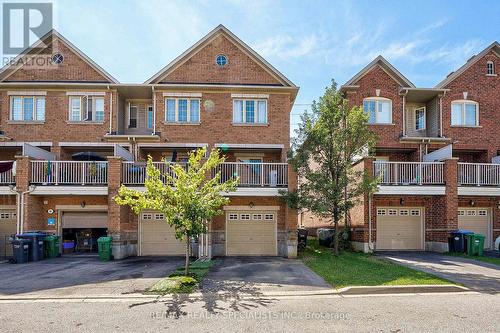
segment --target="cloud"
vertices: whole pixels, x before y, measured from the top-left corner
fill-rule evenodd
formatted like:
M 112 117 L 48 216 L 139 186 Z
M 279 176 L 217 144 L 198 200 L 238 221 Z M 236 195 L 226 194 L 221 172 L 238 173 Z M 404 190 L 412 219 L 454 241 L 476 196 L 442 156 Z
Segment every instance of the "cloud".
M 258 53 L 266 57 L 276 57 L 285 60 L 303 57 L 312 53 L 319 47 L 318 38 L 315 34 L 311 34 L 300 37 L 293 37 L 289 35 L 281 35 L 270 37 L 259 42 L 255 43 L 254 47 Z

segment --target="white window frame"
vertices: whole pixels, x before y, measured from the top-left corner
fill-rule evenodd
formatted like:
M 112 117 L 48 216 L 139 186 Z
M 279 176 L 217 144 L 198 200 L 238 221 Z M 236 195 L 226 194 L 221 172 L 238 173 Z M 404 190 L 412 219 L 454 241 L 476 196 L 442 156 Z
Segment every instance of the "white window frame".
M 146 118 L 145 122 L 146 126 L 147 129 L 151 129 L 151 131 L 154 127 L 154 110 L 153 105 L 146 105 Z M 152 119 L 151 126 L 150 128 L 148 122 L 149 118 L 149 115 L 150 111 L 152 114 Z
M 9 119 L 10 121 L 19 122 L 44 122 L 45 120 L 46 106 L 46 100 L 45 96 L 18 95 L 14 95 L 10 96 L 10 108 L 9 106 L 10 112 Z M 24 117 L 24 99 L 26 98 L 32 98 L 33 100 L 33 119 L 31 120 L 25 120 Z M 13 100 L 17 98 L 21 98 L 21 119 L 18 119 L 14 120 L 13 115 Z M 38 114 L 37 105 L 37 100 L 42 100 L 42 98 L 45 102 L 44 103 L 45 106 L 43 115 L 43 119 L 37 119 Z
M 423 131 L 426 130 L 426 107 L 419 107 L 414 110 L 415 114 L 415 130 L 419 131 Z M 417 116 L 419 112 L 423 112 L 423 127 L 421 128 L 417 128 L 418 121 L 418 117 Z
M 178 123 L 183 124 L 187 123 L 192 124 L 197 124 L 201 123 L 201 98 L 189 98 L 177 97 L 179 98 L 173 97 L 166 97 L 164 101 L 164 122 L 169 124 Z M 186 121 L 179 121 L 179 100 L 187 100 L 187 116 Z M 175 100 L 175 120 L 170 122 L 167 118 L 167 104 L 168 100 Z M 198 122 L 191 122 L 191 101 L 195 101 L 194 100 L 198 101 Z
M 102 124 L 105 120 L 105 115 L 106 111 L 105 106 L 105 99 L 103 96 L 85 95 L 69 95 L 68 112 L 68 121 L 75 123 L 86 123 L 84 122 L 93 123 L 97 123 Z M 80 105 L 79 120 L 72 119 L 72 100 L 80 100 Z M 103 110 L 103 120 L 96 120 L 96 102 L 98 99 L 102 100 Z M 88 105 L 89 105 L 88 100 L 90 97 L 92 100 L 92 120 L 87 120 L 89 108 Z M 82 111 L 83 103 L 84 98 L 88 99 L 87 100 L 87 109 L 84 114 Z
M 410 213 L 409 209 L 400 209 L 399 214 L 401 216 L 409 216 L 410 214 Z
M 132 129 L 138 128 L 138 121 L 139 109 L 139 105 L 131 104 L 130 103 L 128 110 L 128 121 L 127 128 Z M 133 109 L 135 109 L 135 120 L 136 122 L 134 127 L 131 127 L 131 116 L 132 112 L 130 111 Z
M 243 213 L 241 214 L 240 215 L 240 220 L 248 221 L 251 220 L 251 214 L 247 213 Z
M 479 103 L 475 101 L 469 100 L 455 100 L 451 102 L 450 107 L 450 125 L 453 127 L 478 127 L 480 122 L 479 119 L 480 112 L 479 111 Z M 475 105 L 476 109 L 476 122 L 474 125 L 466 124 L 465 121 L 465 117 L 466 113 L 465 109 L 467 104 Z M 460 105 L 461 107 L 461 114 L 462 120 L 461 124 L 453 124 L 453 105 Z
M 252 214 L 252 220 L 263 220 L 263 214 L 259 213 L 256 213 Z
M 232 123 L 238 125 L 246 124 L 247 125 L 266 125 L 269 123 L 268 114 L 268 99 L 256 99 L 234 98 L 232 104 L 233 108 L 232 115 Z M 254 102 L 254 122 L 247 122 L 246 117 L 246 104 L 249 100 Z M 237 101 L 241 101 L 243 106 L 242 115 L 242 122 L 234 122 L 235 116 L 234 118 L 235 110 L 235 105 Z M 259 102 L 264 102 L 266 107 L 265 108 L 265 121 L 260 122 L 259 115 L 259 110 L 258 108 Z
M 228 220 L 233 221 L 238 220 L 238 214 L 236 213 L 229 213 L 228 216 Z
M 274 221 L 275 219 L 275 214 L 273 213 L 265 213 L 264 216 L 264 220 L 269 221 Z
M 365 101 L 374 101 L 375 103 L 375 122 L 369 122 L 369 124 L 380 124 L 385 125 L 394 123 L 393 122 L 393 104 L 391 99 L 382 97 L 368 97 L 363 99 L 363 109 Z M 379 120 L 379 103 L 377 102 L 389 102 L 390 108 L 390 117 L 388 122 L 383 122 Z M 365 112 L 367 112 L 366 109 Z
M 495 65 L 493 61 L 487 61 L 486 64 L 487 68 L 486 69 L 486 75 L 489 76 L 496 76 Z M 490 71 L 491 69 L 491 73 Z

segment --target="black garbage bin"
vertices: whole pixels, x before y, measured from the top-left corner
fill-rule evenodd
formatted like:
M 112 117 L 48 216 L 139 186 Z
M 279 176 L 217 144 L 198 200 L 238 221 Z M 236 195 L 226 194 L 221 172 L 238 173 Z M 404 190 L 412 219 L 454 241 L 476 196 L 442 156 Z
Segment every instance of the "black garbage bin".
M 473 234 L 473 232 L 472 231 L 464 230 L 457 230 L 450 233 L 451 235 L 448 239 L 449 247 L 449 251 L 451 252 L 464 253 L 467 251 L 466 236 L 468 234 Z
M 12 240 L 13 252 L 13 258 L 14 262 L 19 264 L 22 263 L 26 263 L 28 262 L 29 254 L 29 245 L 31 241 L 27 239 L 16 239 L 16 238 Z
M 335 233 L 335 229 L 333 228 L 319 228 L 318 230 L 317 228 L 317 233 L 319 244 L 319 245 L 327 247 L 331 247 L 333 242 L 333 238 Z
M 38 261 L 44 259 L 44 244 L 43 239 L 44 241 L 45 236 L 44 234 L 34 233 L 25 233 L 16 235 L 16 238 L 20 239 L 24 239 L 29 241 L 29 256 L 28 261 Z
M 298 232 L 298 249 L 302 250 L 306 248 L 307 244 L 308 229 L 302 229 L 302 228 L 297 230 Z

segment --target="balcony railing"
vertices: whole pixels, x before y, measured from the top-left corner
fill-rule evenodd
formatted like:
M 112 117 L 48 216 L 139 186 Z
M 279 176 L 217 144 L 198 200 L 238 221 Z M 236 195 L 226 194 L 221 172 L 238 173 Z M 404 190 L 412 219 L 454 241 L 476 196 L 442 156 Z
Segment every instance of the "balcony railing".
M 250 163 L 226 162 L 218 166 L 212 177 L 217 171 L 221 171 L 221 182 L 239 177 L 239 187 L 285 187 L 288 185 L 287 176 L 287 163 Z M 122 183 L 126 185 L 143 185 L 146 178 L 146 163 L 130 162 L 123 162 L 122 167 Z M 160 169 L 162 173 L 168 173 L 173 176 L 173 172 L 171 168 L 172 163 L 158 162 L 153 162 L 156 167 Z M 187 164 L 180 164 L 182 165 L 187 168 Z
M 443 169 L 444 171 L 444 163 L 438 162 L 400 162 L 374 161 L 374 176 L 380 178 L 380 184 L 387 185 L 431 185 L 444 184 Z
M 253 163 L 231 162 L 225 162 L 219 166 L 216 170 L 221 172 L 221 182 L 239 177 L 239 187 L 286 187 L 288 184 L 288 167 L 287 163 Z
M 12 168 L 8 170 L 0 173 L 0 185 L 8 185 L 15 184 L 15 175 L 14 177 L 13 172 Z M 14 161 L 1 161 L 0 163 L 11 163 Z
M 459 185 L 474 186 L 500 186 L 500 164 L 480 163 L 466 163 L 458 162 L 458 181 Z
M 31 184 L 48 185 L 103 185 L 107 184 L 108 166 L 108 162 L 104 161 L 31 161 L 32 172 L 31 173 Z
M 122 184 L 127 185 L 143 185 L 145 181 L 146 177 L 146 162 L 122 162 Z M 168 174 L 174 177 L 174 173 L 172 169 L 173 162 L 153 162 L 154 166 L 160 170 L 164 174 Z M 177 163 L 186 168 L 187 168 L 187 163 Z

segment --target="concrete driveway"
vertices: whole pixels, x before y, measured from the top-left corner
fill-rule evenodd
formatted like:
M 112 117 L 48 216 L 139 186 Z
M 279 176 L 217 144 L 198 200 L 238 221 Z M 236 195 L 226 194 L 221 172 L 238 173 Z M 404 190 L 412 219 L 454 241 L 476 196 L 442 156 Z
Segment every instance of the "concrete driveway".
M 426 252 L 388 252 L 384 253 L 380 252 L 377 255 L 400 264 L 438 276 L 453 282 L 462 284 L 471 289 L 478 291 L 500 293 L 500 266 L 482 262 L 472 259 L 449 256 L 441 254 Z
M 265 292 L 270 293 L 280 293 L 308 291 L 323 291 L 332 290 L 332 287 L 328 284 L 318 275 L 305 266 L 300 260 L 275 257 L 224 257 L 218 259 L 216 263 L 203 281 L 201 287 L 201 292 L 218 292 L 241 295 L 244 294 L 258 296 Z
M 4 263 L 0 264 L 0 296 L 12 295 L 33 296 L 88 296 L 105 295 L 114 296 L 144 291 L 156 281 L 172 273 L 175 269 L 183 264 L 183 258 L 136 257 L 118 261 L 100 262 L 97 257 L 64 256 L 59 258 L 24 264 L 14 264 Z

